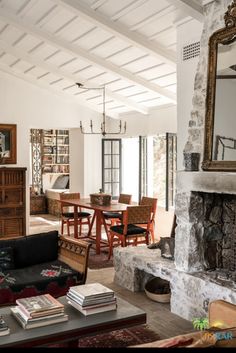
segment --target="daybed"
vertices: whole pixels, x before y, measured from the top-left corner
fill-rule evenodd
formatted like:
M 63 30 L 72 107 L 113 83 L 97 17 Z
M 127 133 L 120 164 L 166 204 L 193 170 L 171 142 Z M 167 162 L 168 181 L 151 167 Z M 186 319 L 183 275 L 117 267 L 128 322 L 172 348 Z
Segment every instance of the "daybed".
M 17 298 L 49 293 L 55 297 L 64 296 L 67 292 L 69 287 L 71 286 L 85 283 L 87 274 L 87 266 L 90 244 L 82 241 L 58 235 L 58 230 L 49 232 L 10 239 L 0 240 L 0 305 L 4 305 L 14 303 Z

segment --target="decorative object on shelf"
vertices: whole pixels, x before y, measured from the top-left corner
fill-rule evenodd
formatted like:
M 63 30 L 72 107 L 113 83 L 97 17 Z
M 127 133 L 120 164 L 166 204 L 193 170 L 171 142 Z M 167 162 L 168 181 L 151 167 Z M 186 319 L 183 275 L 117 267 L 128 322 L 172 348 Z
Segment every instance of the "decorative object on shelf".
M 171 292 L 170 288 L 170 284 L 168 281 L 158 277 L 155 277 L 146 283 L 145 288 L 146 295 L 151 299 L 158 302 L 165 303 L 169 303 L 170 301 Z
M 91 204 L 94 204 L 104 206 L 110 205 L 111 201 L 111 196 L 110 194 L 106 194 L 102 192 L 102 188 L 101 190 L 100 188 L 99 193 L 90 194 L 90 200 Z
M 17 132 L 16 124 L 0 124 L 0 164 L 16 164 L 17 162 L 16 139 L 16 130 Z
M 111 135 L 124 134 L 126 133 L 126 121 L 122 127 L 122 122 L 120 119 L 119 126 L 119 130 L 115 132 L 112 132 L 106 131 L 106 120 L 105 101 L 106 101 L 105 96 L 105 86 L 99 87 L 86 87 L 81 83 L 76 83 L 77 86 L 82 89 L 89 90 L 102 90 L 103 104 L 103 110 L 102 117 L 103 117 L 100 129 L 102 131 L 98 132 L 94 132 L 93 129 L 93 123 L 91 119 L 90 122 L 90 132 L 85 132 L 83 127 L 82 125 L 82 121 L 80 121 L 80 127 L 81 133 L 86 134 L 100 134 L 104 136 L 108 135 L 107 134 Z
M 200 153 L 192 152 L 193 153 L 188 152 L 184 152 L 184 159 L 185 171 L 198 171 L 199 169 Z

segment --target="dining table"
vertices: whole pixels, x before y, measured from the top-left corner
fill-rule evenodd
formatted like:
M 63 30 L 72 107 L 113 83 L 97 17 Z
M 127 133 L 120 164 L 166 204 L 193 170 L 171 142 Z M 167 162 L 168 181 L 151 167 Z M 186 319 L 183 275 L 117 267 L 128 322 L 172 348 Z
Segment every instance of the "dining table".
M 96 231 L 95 236 L 96 250 L 96 254 L 100 254 L 101 250 L 102 232 L 102 226 L 105 222 L 103 212 L 122 212 L 126 211 L 126 210 L 129 205 L 123 203 L 119 203 L 115 201 L 111 201 L 110 205 L 99 205 L 92 203 L 89 198 L 82 198 L 78 199 L 73 199 L 63 200 L 63 203 L 74 207 L 74 238 L 79 238 L 78 233 L 78 208 L 92 209 L 94 212 L 91 224 L 88 233 L 86 237 L 92 238 L 92 229 L 95 221 L 96 223 Z

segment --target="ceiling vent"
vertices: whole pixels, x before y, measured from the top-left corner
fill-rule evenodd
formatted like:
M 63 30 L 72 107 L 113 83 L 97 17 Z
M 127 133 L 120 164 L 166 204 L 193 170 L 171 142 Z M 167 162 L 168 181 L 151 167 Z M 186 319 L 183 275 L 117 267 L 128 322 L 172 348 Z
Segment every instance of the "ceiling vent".
M 192 43 L 183 47 L 183 61 L 189 60 L 196 57 L 200 55 L 200 42 L 198 41 L 199 42 Z

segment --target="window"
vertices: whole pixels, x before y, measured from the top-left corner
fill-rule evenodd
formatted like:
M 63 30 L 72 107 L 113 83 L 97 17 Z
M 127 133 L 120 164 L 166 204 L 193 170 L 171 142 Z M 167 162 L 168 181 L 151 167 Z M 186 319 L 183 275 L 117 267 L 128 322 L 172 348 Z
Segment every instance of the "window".
M 122 188 L 121 181 L 121 139 L 103 139 L 102 142 L 102 188 L 105 193 L 111 194 L 113 199 L 118 199 L 119 195 L 121 192 L 121 186 Z
M 132 194 L 132 200 L 138 202 L 142 196 L 158 197 L 158 206 L 163 207 L 168 211 L 170 207 L 174 207 L 175 191 L 176 167 L 176 134 L 168 133 L 154 136 L 141 136 L 137 138 L 111 139 L 103 139 L 102 146 L 102 185 L 104 192 L 111 194 L 116 200 L 121 192 Z M 122 151 L 122 160 L 121 157 L 121 149 Z

